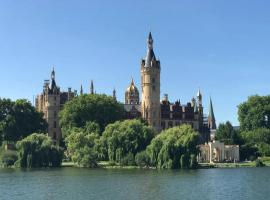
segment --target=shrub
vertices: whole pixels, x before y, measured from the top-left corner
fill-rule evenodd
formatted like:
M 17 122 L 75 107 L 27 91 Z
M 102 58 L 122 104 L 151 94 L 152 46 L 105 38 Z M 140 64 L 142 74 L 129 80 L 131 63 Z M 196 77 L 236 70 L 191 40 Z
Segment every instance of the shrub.
M 19 141 L 18 141 L 16 146 L 18 150 L 19 154 L 18 155 L 18 166 L 23 167 L 31 168 L 34 167 L 59 167 L 61 164 L 63 156 L 63 150 L 61 147 L 57 146 L 54 145 L 50 137 L 43 134 L 39 134 L 35 133 Z
M 258 167 L 264 167 L 265 165 L 262 161 L 261 159 L 257 159 L 255 162 L 255 166 Z
M 70 155 L 73 162 L 82 167 L 87 167 L 94 168 L 98 166 L 97 162 L 98 158 L 98 153 L 96 149 L 96 145 L 99 138 L 99 136 L 98 135 L 93 133 L 89 134 L 84 132 L 77 132 L 75 131 L 70 134 L 66 139 L 67 146 L 67 150 Z
M 152 128 L 149 127 L 139 120 L 136 119 L 132 120 L 119 121 L 114 123 L 107 126 L 101 137 L 99 149 L 101 150 L 101 154 L 106 154 L 103 156 L 108 158 L 110 162 L 115 162 L 122 165 L 124 164 L 133 165 L 135 164 L 134 157 L 137 153 L 146 149 L 147 145 L 149 145 L 151 141 L 154 136 L 154 132 Z
M 135 161 L 134 156 L 130 151 L 122 160 L 120 164 L 124 166 L 134 166 L 135 165 Z
M 137 166 L 142 167 L 149 167 L 151 163 L 150 162 L 150 158 L 148 154 L 147 155 L 146 151 L 142 151 L 138 153 L 137 153 L 135 157 L 135 161 Z
M 4 152 L 3 153 L 1 157 L 1 161 L 3 166 L 6 167 L 13 166 L 17 160 L 18 159 L 17 152 L 15 151 L 8 150 Z
M 149 156 L 151 161 L 151 165 L 158 168 L 174 168 L 172 169 L 181 168 L 192 168 L 196 166 L 195 158 L 196 158 L 198 151 L 197 146 L 199 139 L 198 133 L 194 131 L 190 125 L 181 125 L 183 126 L 174 127 L 166 130 L 161 133 L 155 138 L 151 142 L 146 151 Z

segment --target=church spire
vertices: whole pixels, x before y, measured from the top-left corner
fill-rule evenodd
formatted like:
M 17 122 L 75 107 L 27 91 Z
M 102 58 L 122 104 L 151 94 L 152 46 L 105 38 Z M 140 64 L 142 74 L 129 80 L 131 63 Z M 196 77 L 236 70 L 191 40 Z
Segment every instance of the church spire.
M 51 92 L 56 94 L 58 91 L 58 90 L 55 79 L 55 71 L 53 66 L 53 69 L 51 73 L 51 76 L 50 89 Z
M 145 60 L 145 67 L 151 67 L 152 65 L 152 63 L 150 62 L 155 61 L 156 61 L 155 55 L 153 49 L 153 40 L 151 32 L 150 32 L 148 36 L 147 43 L 147 54 Z
M 53 66 L 53 69 L 51 73 L 51 80 L 55 80 L 55 71 Z
M 208 126 L 211 130 L 215 130 L 216 129 L 216 125 L 214 113 L 213 108 L 211 97 L 210 98 L 209 112 L 208 119 Z
M 83 95 L 83 86 L 81 84 L 80 91 L 80 95 Z
M 90 94 L 94 94 L 94 89 L 93 80 L 91 80 L 90 90 Z
M 113 97 L 116 101 L 117 98 L 116 97 L 116 91 L 114 87 L 113 92 Z

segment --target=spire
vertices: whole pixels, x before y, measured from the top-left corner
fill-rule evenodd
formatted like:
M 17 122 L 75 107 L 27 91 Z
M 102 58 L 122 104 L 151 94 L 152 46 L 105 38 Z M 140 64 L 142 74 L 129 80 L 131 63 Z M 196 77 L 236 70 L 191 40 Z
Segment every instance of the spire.
M 93 80 L 91 80 L 90 90 L 90 94 L 94 94 L 94 89 Z
M 200 108 L 202 105 L 202 95 L 200 89 L 199 89 L 197 93 L 197 103 Z
M 212 130 L 216 129 L 216 125 L 214 113 L 213 108 L 211 97 L 210 98 L 209 112 L 208 119 L 208 127 Z
M 151 62 L 156 60 L 155 55 L 153 49 L 153 40 L 151 32 L 150 32 L 148 37 L 147 44 L 148 45 L 146 58 L 145 59 L 145 67 L 151 67 Z
M 55 80 L 55 71 L 53 66 L 53 69 L 51 73 L 51 79 L 54 80 Z
M 197 98 L 201 98 L 202 96 L 200 89 L 199 89 L 197 93 Z
M 113 97 L 116 101 L 117 98 L 116 97 L 116 91 L 114 87 L 113 92 Z
M 83 88 L 81 84 L 80 91 L 80 95 L 83 95 Z
M 55 79 L 55 71 L 53 66 L 53 69 L 51 73 L 51 77 L 50 88 L 51 92 L 56 93 L 57 93 L 58 90 Z

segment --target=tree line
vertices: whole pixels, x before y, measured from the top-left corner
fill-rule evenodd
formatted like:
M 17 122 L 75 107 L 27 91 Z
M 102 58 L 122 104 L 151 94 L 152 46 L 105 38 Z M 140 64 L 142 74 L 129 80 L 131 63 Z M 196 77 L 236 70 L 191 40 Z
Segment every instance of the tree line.
M 106 161 L 111 165 L 118 165 L 125 166 L 136 165 L 140 167 L 171 168 L 196 168 L 198 164 L 196 159 L 198 151 L 199 134 L 188 125 L 184 125 L 165 130 L 158 135 L 154 131 L 143 119 L 124 120 L 125 113 L 123 105 L 110 96 L 96 94 L 92 95 L 85 94 L 77 97 L 65 104 L 64 108 L 60 113 L 60 123 L 63 136 L 63 142 L 61 147 L 55 145 L 53 141 L 46 134 L 47 128 L 47 124 L 43 117 L 42 113 L 37 112 L 30 102 L 22 99 L 14 101 L 7 99 L 0 99 L 0 141 L 9 144 L 14 144 L 15 151 L 3 151 L 3 146 L 0 150 L 0 161 L 6 165 L 14 165 L 22 167 L 56 167 L 61 165 L 62 159 L 73 161 L 76 165 L 84 167 L 98 167 L 100 161 Z M 239 129 L 235 129 L 230 122 L 221 123 L 217 130 L 217 139 L 225 142 L 225 144 L 240 144 L 240 155 L 241 159 L 254 159 L 260 156 L 270 156 L 270 96 L 250 96 L 248 100 L 238 106 L 238 113 L 240 124 Z
M 255 96 L 250 96 L 246 102 L 244 102 L 238 106 L 238 118 L 240 125 L 236 130 L 229 121 L 219 124 L 216 135 L 217 139 L 225 142 L 225 144 L 236 144 L 240 145 L 240 158 L 243 160 L 254 160 L 260 156 L 270 156 L 270 96 L 263 96 L 253 95 Z

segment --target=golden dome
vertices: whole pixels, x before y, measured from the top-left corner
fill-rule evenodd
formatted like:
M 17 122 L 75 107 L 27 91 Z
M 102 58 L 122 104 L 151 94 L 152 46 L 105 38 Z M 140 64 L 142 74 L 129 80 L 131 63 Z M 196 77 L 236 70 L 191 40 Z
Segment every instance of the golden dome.
M 130 85 L 126 90 L 126 92 L 132 93 L 133 92 L 137 92 L 138 94 L 138 90 L 134 83 L 133 79 L 132 78 Z

